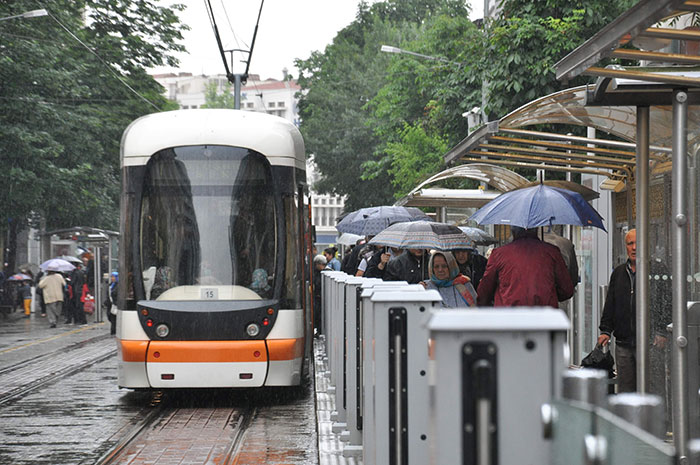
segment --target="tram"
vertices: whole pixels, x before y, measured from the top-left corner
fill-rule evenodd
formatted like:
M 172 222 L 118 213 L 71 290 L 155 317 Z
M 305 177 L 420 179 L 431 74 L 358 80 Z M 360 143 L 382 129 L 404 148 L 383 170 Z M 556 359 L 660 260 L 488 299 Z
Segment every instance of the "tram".
M 309 276 L 306 255 L 310 248 L 306 182 L 304 142 L 296 127 L 282 118 L 259 113 L 220 109 L 189 109 L 151 114 L 135 120 L 124 132 L 121 143 L 122 194 L 117 311 L 118 386 L 133 389 L 284 386 L 299 385 L 307 374 L 313 334 L 311 310 L 306 307 Z

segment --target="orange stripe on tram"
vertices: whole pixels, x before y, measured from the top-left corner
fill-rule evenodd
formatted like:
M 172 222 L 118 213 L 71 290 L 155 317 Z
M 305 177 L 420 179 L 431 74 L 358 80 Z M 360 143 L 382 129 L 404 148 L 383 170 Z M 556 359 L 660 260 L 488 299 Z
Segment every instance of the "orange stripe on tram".
M 304 346 L 302 338 L 297 338 L 293 339 L 276 339 L 266 340 L 271 361 L 277 361 L 292 360 L 303 356 Z
M 267 358 L 265 346 L 265 342 L 261 340 L 257 341 L 151 341 L 148 351 L 147 363 L 203 363 L 226 362 L 266 362 Z
M 126 362 L 144 362 L 146 359 L 146 354 L 149 341 L 131 340 L 120 340 L 122 360 Z

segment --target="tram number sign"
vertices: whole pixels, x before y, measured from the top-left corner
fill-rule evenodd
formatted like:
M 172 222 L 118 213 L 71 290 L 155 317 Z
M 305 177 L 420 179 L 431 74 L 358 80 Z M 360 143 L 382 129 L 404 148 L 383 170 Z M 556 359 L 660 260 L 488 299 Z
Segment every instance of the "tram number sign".
M 200 298 L 203 300 L 218 300 L 218 289 L 216 288 L 202 288 L 200 292 Z

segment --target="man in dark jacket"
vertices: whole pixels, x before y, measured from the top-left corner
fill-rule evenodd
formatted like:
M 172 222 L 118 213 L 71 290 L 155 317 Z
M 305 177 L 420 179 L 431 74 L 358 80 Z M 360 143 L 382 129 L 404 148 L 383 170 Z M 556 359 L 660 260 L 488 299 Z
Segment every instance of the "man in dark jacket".
M 557 308 L 559 302 L 570 298 L 573 294 L 574 288 L 563 258 L 558 248 L 537 238 L 537 230 L 511 226 L 513 241 L 506 245 L 494 249 L 489 258 L 486 269 L 477 289 L 477 302 L 479 306 L 511 307 L 516 306 L 546 306 Z
M 618 392 L 636 392 L 636 315 L 635 296 L 634 292 L 636 275 L 636 230 L 632 229 L 625 235 L 625 243 L 628 260 L 614 269 L 611 275 L 607 294 L 599 328 L 601 332 L 597 344 L 607 345 L 612 335 L 615 335 L 615 356 L 617 368 Z M 670 287 L 666 279 L 651 279 L 650 284 L 650 293 L 651 347 L 655 350 L 650 350 L 650 377 L 652 393 L 665 396 L 665 370 L 664 353 L 666 346 L 666 327 L 671 321 L 671 306 L 672 300 Z M 651 274 L 660 278 L 669 275 L 662 263 L 652 261 L 650 268 Z
M 341 267 L 341 271 L 342 271 L 353 276 L 356 274 L 357 268 L 361 260 L 360 255 L 364 247 L 365 239 L 359 239 L 356 244 L 346 255 L 342 262 Z
M 452 252 L 457 263 L 461 274 L 470 278 L 472 284 L 475 289 L 478 288 L 479 283 L 485 271 L 487 263 L 487 259 L 472 249 L 455 249 Z
M 410 284 L 416 284 L 427 278 L 428 272 L 423 268 L 427 268 L 427 264 L 423 264 L 423 259 L 424 249 L 409 249 L 398 257 L 389 261 L 383 279 L 386 281 L 406 281 Z

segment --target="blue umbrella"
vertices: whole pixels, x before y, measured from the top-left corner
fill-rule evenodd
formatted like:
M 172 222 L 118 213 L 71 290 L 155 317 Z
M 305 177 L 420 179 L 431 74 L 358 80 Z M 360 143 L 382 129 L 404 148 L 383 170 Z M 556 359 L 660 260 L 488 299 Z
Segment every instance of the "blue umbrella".
M 541 226 L 560 224 L 597 227 L 605 231 L 600 214 L 584 200 L 580 194 L 568 190 L 540 184 L 532 187 L 510 191 L 502 194 L 482 207 L 468 219 L 475 221 L 479 224 L 505 224 L 529 229 Z
M 428 216 L 419 209 L 414 207 L 390 206 L 372 207 L 362 208 L 347 215 L 336 225 L 336 229 L 342 233 L 347 233 L 356 234 L 362 236 L 375 235 L 382 231 L 392 224 L 403 222 L 423 220 L 431 220 Z

